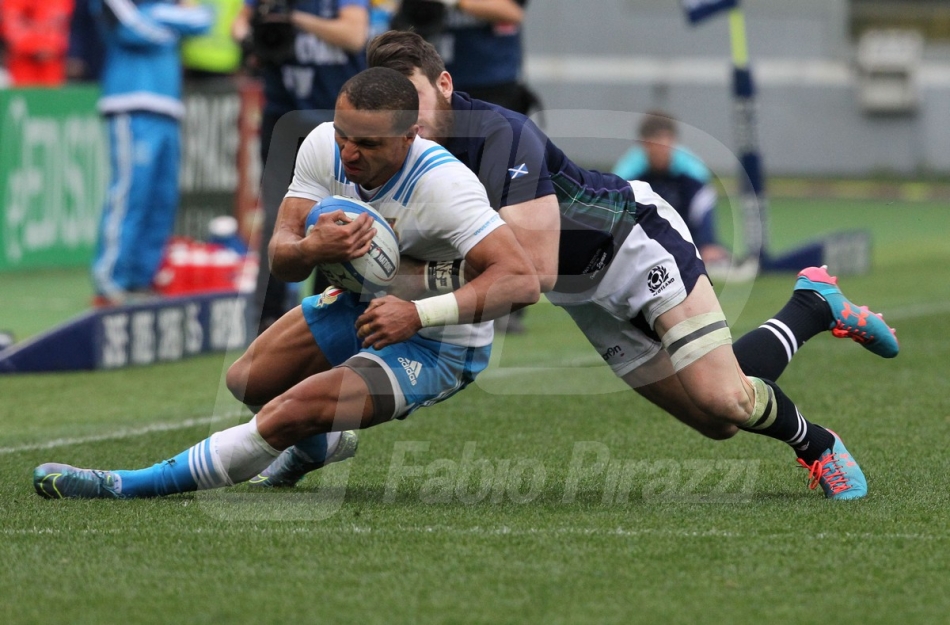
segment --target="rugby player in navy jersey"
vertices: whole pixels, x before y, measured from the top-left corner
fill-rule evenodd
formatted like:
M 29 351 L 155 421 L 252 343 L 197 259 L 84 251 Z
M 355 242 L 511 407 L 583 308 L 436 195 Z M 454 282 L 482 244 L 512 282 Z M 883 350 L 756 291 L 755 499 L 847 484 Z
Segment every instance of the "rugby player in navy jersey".
M 528 117 L 454 92 L 451 78 L 434 48 L 414 33 L 392 32 L 379 36 L 368 46 L 368 65 L 390 67 L 409 77 L 420 94 L 420 133 L 440 143 L 475 172 L 486 187 L 490 201 L 513 230 L 537 268 L 541 285 L 551 302 L 565 309 L 617 375 L 642 395 L 710 438 L 726 439 L 743 430 L 779 439 L 793 447 L 799 463 L 810 471 L 812 488 L 819 483 L 829 499 L 857 499 L 868 492 L 863 474 L 836 434 L 807 420 L 775 383 L 799 347 L 812 337 L 830 329 L 836 336 L 852 338 L 880 356 L 893 357 L 899 352 L 896 336 L 879 316 L 848 301 L 824 268 L 809 268 L 800 273 L 790 300 L 777 315 L 733 344 L 728 327 L 689 232 L 679 215 L 645 183 L 629 182 L 619 177 L 577 167 Z M 438 263 L 427 263 L 422 273 L 439 272 Z

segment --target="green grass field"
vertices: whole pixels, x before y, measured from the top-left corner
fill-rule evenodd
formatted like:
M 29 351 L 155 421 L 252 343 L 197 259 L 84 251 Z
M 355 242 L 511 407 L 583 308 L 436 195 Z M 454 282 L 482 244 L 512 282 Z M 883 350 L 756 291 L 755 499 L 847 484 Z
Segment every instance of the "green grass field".
M 245 487 L 155 501 L 46 501 L 33 494 L 32 467 L 47 460 L 113 469 L 143 466 L 173 455 L 217 430 L 247 417 L 221 387 L 227 356 L 209 356 L 174 364 L 111 372 L 0 377 L 0 623 L 692 623 L 945 622 L 950 611 L 950 460 L 945 452 L 950 435 L 950 243 L 950 211 L 943 205 L 778 201 L 773 203 L 772 236 L 779 251 L 813 235 L 867 225 L 874 235 L 874 272 L 841 280 L 849 297 L 883 312 L 898 330 L 902 351 L 896 360 L 884 361 L 851 343 L 820 335 L 801 350 L 781 382 L 806 416 L 841 433 L 868 476 L 871 495 L 860 502 L 830 502 L 805 486 L 805 474 L 782 443 L 746 434 L 725 442 L 707 441 L 619 386 L 563 312 L 542 303 L 527 313 L 528 335 L 505 339 L 479 384 L 445 403 L 363 433 L 358 456 L 307 480 L 294 493 L 255 493 Z M 0 275 L 0 327 L 28 337 L 84 309 L 90 294 L 83 270 Z M 779 309 L 789 294 L 793 277 L 761 276 L 750 290 L 729 291 L 723 298 L 737 336 Z M 402 465 L 419 473 L 397 481 Z

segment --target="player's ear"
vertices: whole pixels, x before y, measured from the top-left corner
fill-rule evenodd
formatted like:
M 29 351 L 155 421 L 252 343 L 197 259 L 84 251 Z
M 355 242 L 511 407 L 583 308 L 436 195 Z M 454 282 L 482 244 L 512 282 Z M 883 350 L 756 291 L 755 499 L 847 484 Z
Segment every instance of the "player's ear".
M 404 136 L 408 141 L 412 141 L 418 134 L 419 128 L 419 124 L 412 124 L 406 132 Z
M 448 99 L 450 98 L 454 90 L 453 81 L 451 75 L 446 71 L 442 71 L 436 80 L 435 85 L 443 96 Z

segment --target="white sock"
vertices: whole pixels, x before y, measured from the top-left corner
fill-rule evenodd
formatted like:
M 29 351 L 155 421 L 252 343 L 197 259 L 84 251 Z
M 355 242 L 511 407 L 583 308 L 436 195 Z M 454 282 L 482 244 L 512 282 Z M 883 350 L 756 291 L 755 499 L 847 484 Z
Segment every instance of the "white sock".
M 341 439 L 341 432 L 330 432 L 326 434 L 326 442 L 327 446 L 326 457 L 331 456 L 335 451 Z
M 211 485 L 208 487 L 218 487 L 243 482 L 255 476 L 267 467 L 280 452 L 269 445 L 261 436 L 258 430 L 255 416 L 250 422 L 213 434 L 210 438 L 210 448 L 216 476 L 224 482 Z

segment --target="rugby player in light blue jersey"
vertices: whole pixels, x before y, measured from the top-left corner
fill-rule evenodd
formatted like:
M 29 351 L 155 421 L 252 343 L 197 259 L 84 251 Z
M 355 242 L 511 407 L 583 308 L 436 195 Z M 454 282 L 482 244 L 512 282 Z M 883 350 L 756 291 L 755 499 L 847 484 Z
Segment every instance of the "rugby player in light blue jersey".
M 324 214 L 307 234 L 303 225 L 314 203 L 334 194 L 366 201 L 390 222 L 398 235 L 401 254 L 454 264 L 463 259 L 479 275 L 453 291 L 409 302 L 390 295 L 363 302 L 359 294 L 333 289 L 307 299 L 260 335 L 227 373 L 228 387 L 247 404 L 263 404 L 251 422 L 218 432 L 175 457 L 145 469 L 106 471 L 47 462 L 34 470 L 34 487 L 41 496 L 52 498 L 121 498 L 150 497 L 232 485 L 255 477 L 295 442 L 293 459 L 317 466 L 352 456 L 356 439 L 339 433 L 406 417 L 416 409 L 444 400 L 468 385 L 487 364 L 493 335 L 491 319 L 539 299 L 539 282 L 533 266 L 512 232 L 492 208 L 476 176 L 438 144 L 417 137 L 418 96 L 411 82 L 393 70 L 379 68 L 363 71 L 345 84 L 337 100 L 334 121 L 317 127 L 304 141 L 270 246 L 273 271 L 284 280 L 303 280 L 318 264 L 344 262 L 368 253 L 375 230 L 368 212 L 349 222 L 342 211 Z

